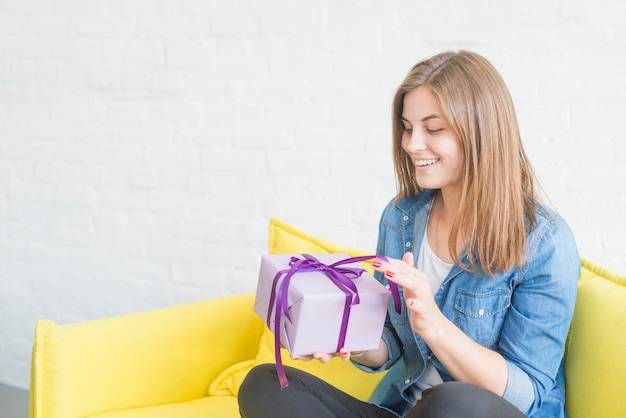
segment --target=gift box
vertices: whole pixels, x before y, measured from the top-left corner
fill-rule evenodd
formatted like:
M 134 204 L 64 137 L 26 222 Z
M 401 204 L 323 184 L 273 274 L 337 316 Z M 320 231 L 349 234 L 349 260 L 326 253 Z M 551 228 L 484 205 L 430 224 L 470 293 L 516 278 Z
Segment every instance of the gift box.
M 376 349 L 379 345 L 391 292 L 359 266 L 357 262 L 374 257 L 348 258 L 347 254 L 325 254 L 305 255 L 262 255 L 254 309 L 257 314 L 280 339 L 280 343 L 294 356 L 312 354 L 316 352 L 336 353 L 342 346 L 352 351 Z

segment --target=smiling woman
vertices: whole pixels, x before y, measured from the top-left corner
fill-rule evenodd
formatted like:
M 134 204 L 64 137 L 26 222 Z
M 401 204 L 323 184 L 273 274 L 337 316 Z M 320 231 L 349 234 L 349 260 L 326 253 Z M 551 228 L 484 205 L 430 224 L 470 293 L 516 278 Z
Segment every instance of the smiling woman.
M 565 417 L 565 403 L 562 355 L 574 308 L 579 267 L 578 251 L 570 228 L 558 214 L 539 201 L 535 193 L 533 173 L 522 144 L 511 97 L 500 74 L 485 58 L 469 51 L 440 53 L 415 65 L 397 89 L 393 103 L 393 153 L 399 191 L 384 210 L 379 223 L 378 258 L 371 263 L 381 284 L 398 283 L 404 297 L 400 313 L 390 306 L 379 347 L 350 358 L 358 368 L 372 372 L 388 370 L 368 403 L 361 401 L 302 371 L 287 370 L 294 384 L 283 391 L 277 389 L 275 371 L 266 365 L 251 369 L 239 391 L 240 412 L 244 418 L 313 416 L 340 417 L 474 418 L 540 416 Z M 332 353 L 317 352 L 310 356 L 324 363 L 337 355 L 346 361 L 350 356 L 349 346 Z M 542 348 L 541 356 L 536 355 L 537 346 Z

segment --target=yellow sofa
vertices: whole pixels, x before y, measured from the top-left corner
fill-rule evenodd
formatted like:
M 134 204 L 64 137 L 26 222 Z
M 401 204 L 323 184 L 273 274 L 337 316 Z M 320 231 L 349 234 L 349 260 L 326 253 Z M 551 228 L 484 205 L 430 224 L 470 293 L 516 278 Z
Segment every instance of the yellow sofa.
M 108 418 L 239 417 L 236 396 L 240 384 L 248 370 L 256 364 L 274 361 L 272 335 L 252 310 L 254 294 L 243 294 L 98 320 L 60 326 L 49 320 L 39 320 L 36 326 L 31 369 L 30 418 L 68 418 L 89 417 Z M 626 403 L 622 394 L 626 378 L 626 278 L 607 271 L 582 259 L 578 300 L 567 349 L 567 407 L 571 418 L 608 417 L 626 417 Z M 309 370 L 362 399 L 367 399 L 382 375 L 365 373 L 338 358 L 326 365 L 315 362 L 294 362 L 283 352 L 284 363 Z M 337 245 L 306 234 L 277 219 L 271 219 L 269 253 L 311 253 L 342 252 L 351 255 L 363 255 L 363 251 Z

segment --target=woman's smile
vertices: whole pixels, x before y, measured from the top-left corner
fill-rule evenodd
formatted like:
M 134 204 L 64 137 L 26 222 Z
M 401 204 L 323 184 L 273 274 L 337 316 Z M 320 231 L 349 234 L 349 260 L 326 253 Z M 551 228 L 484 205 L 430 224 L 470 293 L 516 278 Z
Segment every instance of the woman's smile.
M 433 159 L 427 159 L 415 160 L 415 165 L 418 167 L 425 167 L 430 166 L 439 162 L 439 158 L 435 158 Z

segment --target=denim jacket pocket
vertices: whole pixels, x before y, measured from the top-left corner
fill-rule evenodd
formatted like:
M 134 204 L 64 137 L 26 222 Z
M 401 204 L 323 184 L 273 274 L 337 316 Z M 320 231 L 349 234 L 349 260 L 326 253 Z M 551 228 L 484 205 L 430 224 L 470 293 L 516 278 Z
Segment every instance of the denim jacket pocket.
M 455 298 L 454 313 L 454 323 L 467 335 L 478 343 L 488 348 L 492 349 L 496 347 L 506 314 L 511 303 L 511 291 L 505 290 L 498 290 L 482 293 L 470 292 L 459 290 Z

